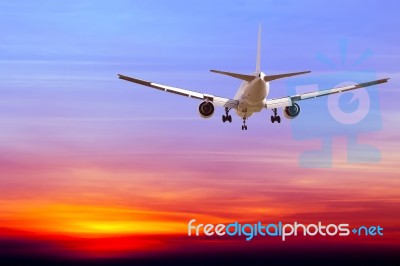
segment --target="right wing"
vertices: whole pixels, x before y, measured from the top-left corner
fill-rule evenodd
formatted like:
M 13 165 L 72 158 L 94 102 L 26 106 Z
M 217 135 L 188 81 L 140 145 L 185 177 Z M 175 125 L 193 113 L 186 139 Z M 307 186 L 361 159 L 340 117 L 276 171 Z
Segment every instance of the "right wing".
M 118 73 L 119 78 L 128 81 L 156 89 L 167 92 L 172 93 L 191 98 L 197 98 L 195 99 L 205 100 L 209 101 L 218 106 L 221 106 L 229 108 L 237 109 L 239 103 L 238 100 L 235 100 L 216 96 L 197 92 L 183 89 L 164 85 L 151 82 L 131 77 L 119 74 Z
M 358 84 L 335 88 L 324 90 L 299 94 L 291 96 L 273 99 L 266 100 L 266 105 L 264 106 L 268 109 L 280 108 L 284 108 L 288 106 L 292 106 L 293 102 L 308 99 L 314 98 L 347 91 L 353 90 L 361 88 L 375 85 L 388 82 L 389 78 L 384 78 L 386 79 L 382 79 Z

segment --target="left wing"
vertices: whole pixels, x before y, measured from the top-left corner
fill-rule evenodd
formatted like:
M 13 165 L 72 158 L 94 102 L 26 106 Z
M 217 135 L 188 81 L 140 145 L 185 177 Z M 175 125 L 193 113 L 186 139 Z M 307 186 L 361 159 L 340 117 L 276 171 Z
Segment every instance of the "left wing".
M 168 86 L 147 81 L 119 74 L 118 73 L 119 78 L 128 81 L 156 89 L 167 92 L 172 93 L 191 98 L 194 98 L 202 100 L 206 100 L 211 102 L 216 105 L 230 108 L 237 109 L 239 103 L 238 100 L 230 99 L 216 96 L 179 88 Z
M 300 94 L 295 95 L 286 97 L 279 98 L 266 100 L 265 108 L 269 109 L 280 108 L 284 108 L 288 106 L 292 106 L 293 102 L 308 99 L 325 96 L 332 94 L 344 92 L 361 88 L 375 85 L 388 82 L 389 78 L 384 78 L 386 79 L 382 79 L 358 84 L 347 86 L 318 91 Z

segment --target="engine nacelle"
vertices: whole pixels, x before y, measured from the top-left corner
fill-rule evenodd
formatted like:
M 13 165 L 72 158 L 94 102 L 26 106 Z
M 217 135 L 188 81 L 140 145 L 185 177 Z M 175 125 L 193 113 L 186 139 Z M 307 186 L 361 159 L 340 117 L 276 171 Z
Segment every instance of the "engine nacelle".
M 214 109 L 215 109 L 213 104 L 211 103 L 213 102 L 203 101 L 199 106 L 199 112 L 201 116 L 201 117 L 206 118 L 210 118 L 214 113 Z
M 300 111 L 300 107 L 297 103 L 293 103 L 293 104 L 294 105 L 285 107 L 284 111 L 283 112 L 285 117 L 289 119 L 293 119 L 299 115 Z

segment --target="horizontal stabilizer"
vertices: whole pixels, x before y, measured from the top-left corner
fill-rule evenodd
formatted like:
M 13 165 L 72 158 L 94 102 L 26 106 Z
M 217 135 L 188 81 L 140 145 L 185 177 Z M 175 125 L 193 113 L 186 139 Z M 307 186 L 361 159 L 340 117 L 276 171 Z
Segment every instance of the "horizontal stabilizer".
M 240 79 L 249 82 L 251 82 L 255 77 L 254 75 L 250 75 L 234 73 L 222 71 L 216 70 L 210 70 L 211 72 L 225 75 Z
M 309 73 L 312 71 L 302 71 L 304 72 L 299 72 L 289 73 L 274 75 L 266 76 L 264 77 L 264 81 L 266 81 L 266 82 L 278 79 L 289 77 L 293 76 L 298 75 Z

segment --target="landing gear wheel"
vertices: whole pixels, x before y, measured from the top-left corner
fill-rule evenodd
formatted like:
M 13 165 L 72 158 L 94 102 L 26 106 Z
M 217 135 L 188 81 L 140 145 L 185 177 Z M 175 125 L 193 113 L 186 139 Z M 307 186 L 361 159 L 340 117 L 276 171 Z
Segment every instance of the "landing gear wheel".
M 271 115 L 271 123 L 274 123 L 276 120 L 279 124 L 281 121 L 280 115 L 279 117 L 277 114 L 277 109 L 275 108 L 271 110 L 274 112 L 272 113 L 274 113 L 272 117 Z
M 244 117 L 243 120 L 242 130 L 247 130 L 246 119 L 246 117 Z
M 230 114 L 229 116 L 229 112 L 231 108 L 225 107 L 225 115 L 222 115 L 222 121 L 224 124 L 227 120 L 230 124 L 232 122 L 232 118 Z

